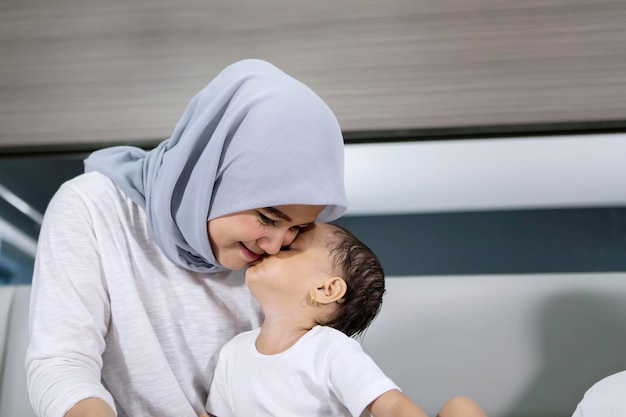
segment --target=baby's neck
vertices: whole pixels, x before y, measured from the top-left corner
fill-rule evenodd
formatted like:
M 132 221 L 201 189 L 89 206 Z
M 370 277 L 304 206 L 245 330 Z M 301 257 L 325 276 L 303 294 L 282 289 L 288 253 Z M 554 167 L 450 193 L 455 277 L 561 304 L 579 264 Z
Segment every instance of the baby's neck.
M 267 355 L 277 354 L 285 351 L 291 347 L 316 324 L 314 323 L 297 323 L 287 317 L 266 317 L 256 341 L 255 345 L 258 352 Z

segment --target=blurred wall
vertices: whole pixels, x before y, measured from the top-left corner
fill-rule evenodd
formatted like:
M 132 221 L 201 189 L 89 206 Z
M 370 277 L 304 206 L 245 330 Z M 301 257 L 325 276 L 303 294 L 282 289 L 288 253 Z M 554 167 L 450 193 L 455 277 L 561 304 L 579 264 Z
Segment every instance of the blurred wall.
M 34 145 L 157 141 L 168 136 L 190 98 L 228 64 L 251 56 L 268 60 L 315 89 L 335 111 L 345 132 L 453 127 L 626 120 L 626 1 L 578 0 L 436 0 L 321 0 L 312 2 L 236 0 L 114 0 L 102 2 L 90 0 L 4 0 L 0 2 L 0 148 Z

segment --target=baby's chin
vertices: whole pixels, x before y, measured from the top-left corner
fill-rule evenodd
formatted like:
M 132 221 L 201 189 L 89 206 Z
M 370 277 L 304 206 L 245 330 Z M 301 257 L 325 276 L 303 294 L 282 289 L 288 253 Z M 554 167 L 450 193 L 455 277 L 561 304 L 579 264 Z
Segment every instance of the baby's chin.
M 246 269 L 244 274 L 246 283 L 250 280 L 254 280 L 256 270 L 257 266 L 259 263 L 259 261 L 255 261 L 247 265 Z
M 262 259 L 264 258 L 260 258 L 247 264 L 248 269 L 257 265 L 262 262 Z

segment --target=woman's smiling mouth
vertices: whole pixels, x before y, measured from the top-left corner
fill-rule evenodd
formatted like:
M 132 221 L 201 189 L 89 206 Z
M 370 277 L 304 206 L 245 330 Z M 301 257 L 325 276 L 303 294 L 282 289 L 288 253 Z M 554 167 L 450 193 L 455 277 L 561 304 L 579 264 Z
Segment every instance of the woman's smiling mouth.
M 258 254 L 248 249 L 244 244 L 240 242 L 240 246 L 242 251 L 246 257 L 252 261 L 255 261 L 259 259 L 262 255 L 263 254 Z

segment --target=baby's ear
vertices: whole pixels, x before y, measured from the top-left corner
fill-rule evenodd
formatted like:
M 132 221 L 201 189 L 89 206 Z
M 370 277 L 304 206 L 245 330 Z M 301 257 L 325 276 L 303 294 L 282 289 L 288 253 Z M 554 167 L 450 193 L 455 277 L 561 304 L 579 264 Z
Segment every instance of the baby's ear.
M 329 277 L 317 288 L 316 293 L 316 301 L 322 304 L 329 304 L 333 302 L 338 301 L 344 296 L 347 290 L 347 285 L 344 279 L 340 277 Z

